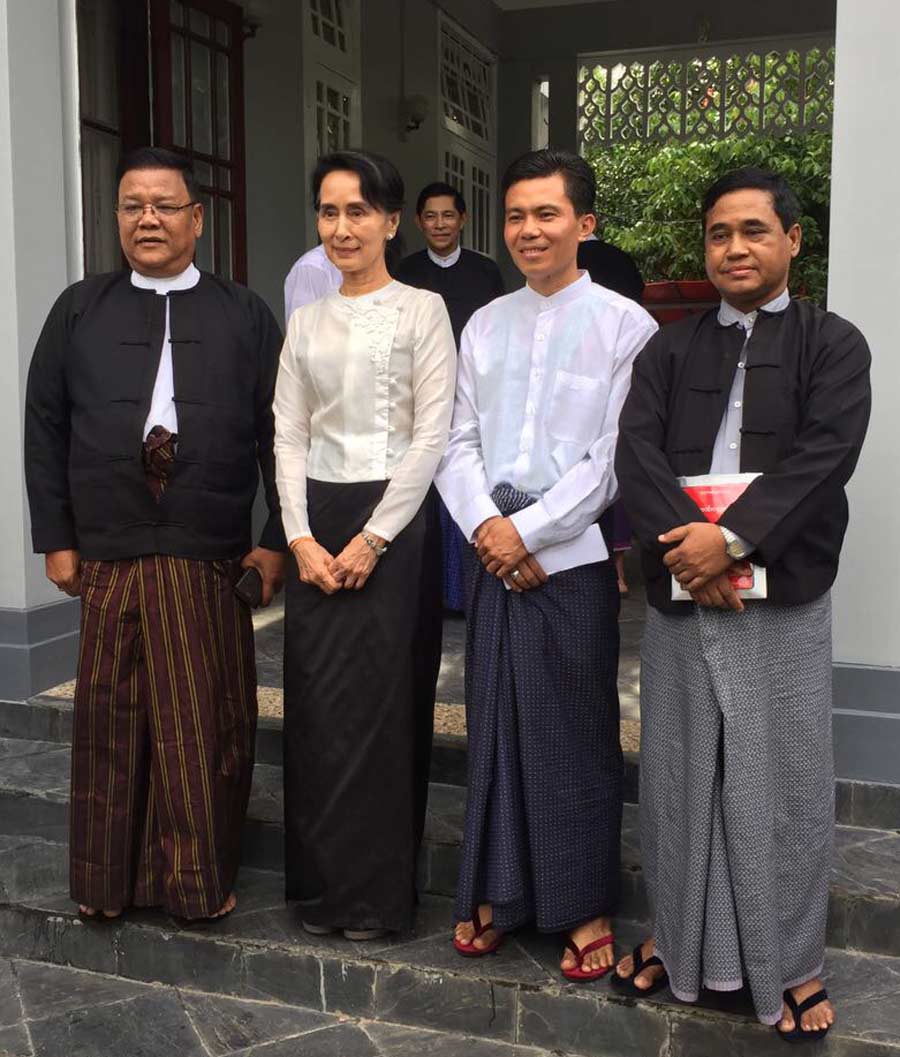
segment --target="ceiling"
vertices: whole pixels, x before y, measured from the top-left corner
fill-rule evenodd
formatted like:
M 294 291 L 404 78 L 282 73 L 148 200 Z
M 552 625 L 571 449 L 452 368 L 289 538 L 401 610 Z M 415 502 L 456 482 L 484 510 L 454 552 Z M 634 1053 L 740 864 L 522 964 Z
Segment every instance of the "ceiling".
M 562 6 L 568 6 L 576 4 L 582 4 L 586 2 L 610 2 L 610 0 L 494 0 L 495 4 L 503 10 L 516 10 Z

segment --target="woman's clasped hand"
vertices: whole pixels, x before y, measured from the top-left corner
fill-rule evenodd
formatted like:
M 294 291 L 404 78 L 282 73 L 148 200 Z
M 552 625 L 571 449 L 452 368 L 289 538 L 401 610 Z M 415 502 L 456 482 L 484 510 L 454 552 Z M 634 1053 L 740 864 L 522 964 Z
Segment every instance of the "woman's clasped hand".
M 360 590 L 365 584 L 377 564 L 379 556 L 361 534 L 356 534 L 337 556 L 333 556 L 312 537 L 296 541 L 291 548 L 297 562 L 300 581 L 315 586 L 327 594 L 333 594 L 342 589 Z M 372 538 L 380 547 L 385 541 L 378 537 Z

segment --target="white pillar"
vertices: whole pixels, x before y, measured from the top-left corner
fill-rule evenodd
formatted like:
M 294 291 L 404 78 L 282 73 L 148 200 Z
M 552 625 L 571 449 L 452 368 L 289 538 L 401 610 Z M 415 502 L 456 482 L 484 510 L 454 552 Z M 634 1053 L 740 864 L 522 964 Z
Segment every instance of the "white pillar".
M 900 95 L 900 64 L 897 60 L 897 43 L 900 38 L 900 5 L 894 0 L 837 0 L 836 76 L 829 274 L 829 308 L 858 325 L 872 349 L 873 414 L 865 446 L 849 490 L 850 522 L 834 599 L 835 627 L 835 730 L 838 771 L 848 776 L 900 783 L 900 470 L 900 330 L 897 307 L 900 296 L 900 211 L 897 194 L 900 153 L 896 108 Z
M 68 282 L 73 239 L 63 173 L 72 168 L 64 144 L 72 141 L 71 116 L 71 84 L 61 77 L 62 57 L 74 47 L 74 24 L 70 19 L 67 37 L 61 31 L 60 9 L 73 0 L 0 0 L 0 229 L 4 234 L 4 251 L 0 256 L 0 353 L 3 383 L 0 392 L 0 497 L 3 515 L 0 519 L 0 697 L 23 698 L 71 675 L 76 641 L 77 602 L 65 602 L 43 575 L 43 560 L 32 554 L 22 458 L 23 409 L 25 382 L 33 347 L 51 304 Z

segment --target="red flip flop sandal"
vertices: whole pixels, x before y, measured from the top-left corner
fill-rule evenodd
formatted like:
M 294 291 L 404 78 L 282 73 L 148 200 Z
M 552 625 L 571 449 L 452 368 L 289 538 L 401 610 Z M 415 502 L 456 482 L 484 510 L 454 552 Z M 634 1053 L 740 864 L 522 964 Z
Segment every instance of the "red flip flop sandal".
M 611 933 L 588 944 L 583 948 L 579 948 L 569 936 L 566 941 L 566 948 L 574 954 L 577 960 L 577 964 L 574 968 L 568 969 L 562 968 L 561 971 L 564 977 L 573 981 L 580 982 L 595 980 L 600 978 L 609 972 L 612 966 L 606 966 L 586 971 L 582 968 L 585 956 L 594 951 L 614 943 L 614 937 Z
M 498 951 L 504 939 L 504 934 L 498 930 L 493 942 L 486 947 L 477 947 L 474 942 L 493 927 L 492 921 L 483 924 L 480 920 L 479 910 L 476 906 L 473 911 L 471 921 L 475 931 L 472 940 L 468 943 L 464 943 L 455 936 L 453 938 L 453 944 L 458 953 L 464 957 L 473 958 L 488 955 Z

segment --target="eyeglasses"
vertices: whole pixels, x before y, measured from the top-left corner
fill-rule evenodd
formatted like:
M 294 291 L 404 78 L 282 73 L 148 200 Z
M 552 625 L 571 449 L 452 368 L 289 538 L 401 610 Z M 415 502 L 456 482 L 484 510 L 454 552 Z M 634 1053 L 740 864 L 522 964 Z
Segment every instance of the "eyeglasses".
M 148 207 L 155 217 L 172 218 L 183 210 L 198 204 L 197 202 L 192 201 L 182 205 L 160 204 L 150 202 L 141 204 L 136 203 L 116 204 L 115 210 L 119 216 L 129 220 L 136 220 L 142 217 Z

